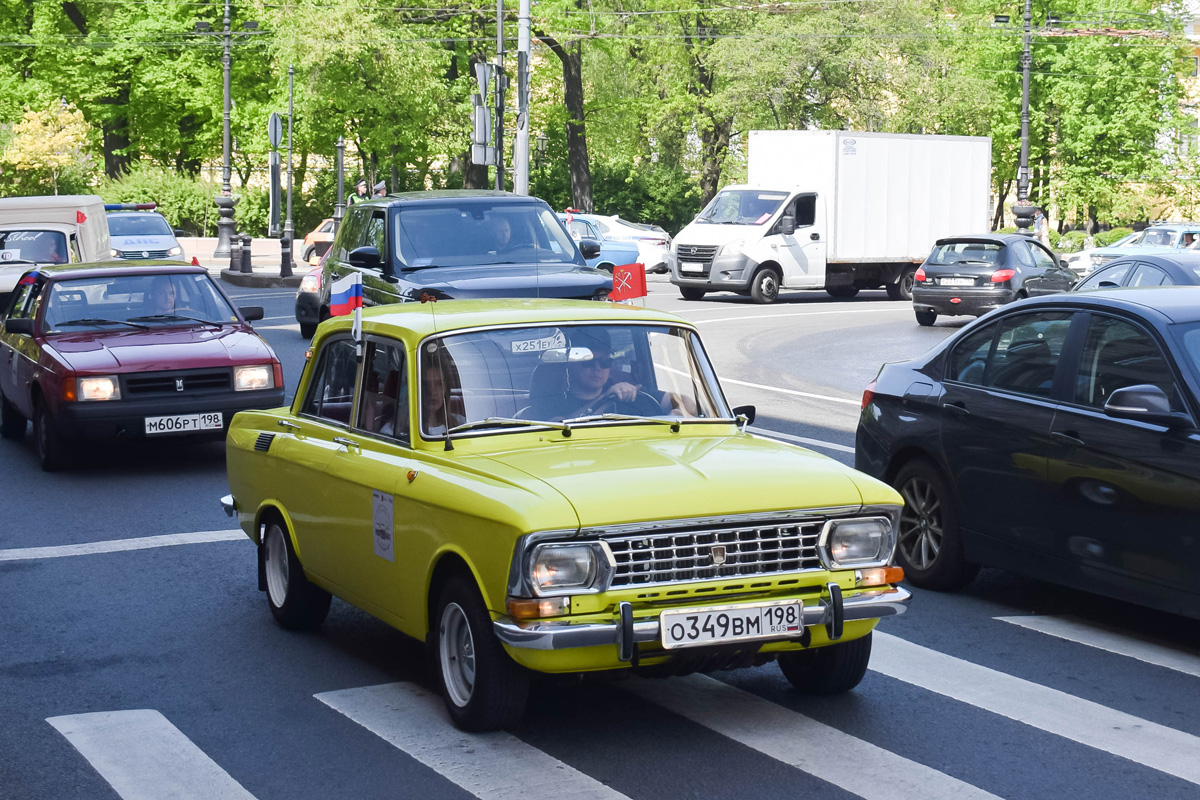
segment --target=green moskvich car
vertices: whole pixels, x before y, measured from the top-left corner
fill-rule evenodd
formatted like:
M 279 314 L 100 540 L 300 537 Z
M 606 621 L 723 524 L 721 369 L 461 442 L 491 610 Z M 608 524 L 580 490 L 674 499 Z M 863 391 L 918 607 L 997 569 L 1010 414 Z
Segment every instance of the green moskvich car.
M 831 694 L 856 687 L 868 665 L 871 631 L 881 617 L 902 613 L 910 594 L 896 585 L 903 573 L 891 564 L 901 498 L 887 485 L 812 452 L 744 432 L 753 408 L 730 409 L 694 327 L 671 314 L 621 305 L 547 300 L 459 301 L 374 308 L 364 314 L 361 342 L 354 341 L 348 316 L 320 325 L 291 408 L 237 413 L 226 440 L 230 494 L 222 502 L 258 547 L 259 583 L 278 622 L 288 628 L 312 628 L 324 621 L 332 593 L 428 645 L 436 659 L 440 686 L 454 724 L 469 731 L 507 726 L 523 714 L 532 673 L 572 673 L 630 668 L 658 675 L 758 665 L 774 659 L 799 690 Z

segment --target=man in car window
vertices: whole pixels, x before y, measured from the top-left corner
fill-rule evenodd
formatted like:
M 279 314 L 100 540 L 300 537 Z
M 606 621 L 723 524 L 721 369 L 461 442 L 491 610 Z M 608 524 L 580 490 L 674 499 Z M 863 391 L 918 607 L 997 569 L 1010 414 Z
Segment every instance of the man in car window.
M 146 315 L 169 315 L 176 312 L 176 299 L 177 291 L 173 282 L 169 276 L 158 276 L 152 280 L 146 310 Z
M 606 331 L 575 332 L 571 338 L 571 348 L 587 348 L 592 353 L 589 360 L 571 362 L 566 365 L 565 384 L 561 392 L 533 399 L 534 403 L 529 416 L 537 419 L 558 420 L 587 415 L 603 403 L 611 396 L 614 402 L 631 402 L 637 397 L 638 387 L 625 381 L 611 382 L 612 351 Z

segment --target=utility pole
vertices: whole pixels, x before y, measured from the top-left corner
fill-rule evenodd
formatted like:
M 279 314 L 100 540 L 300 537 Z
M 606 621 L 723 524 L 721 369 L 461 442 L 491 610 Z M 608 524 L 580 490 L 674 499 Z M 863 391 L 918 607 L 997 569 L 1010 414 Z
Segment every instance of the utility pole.
M 1025 0 L 1023 34 L 1023 50 L 1021 58 L 1022 76 L 1022 96 L 1020 153 L 1017 177 L 1017 203 L 1012 206 L 1018 232 L 1031 236 L 1036 208 L 1028 203 L 1030 177 L 1029 160 L 1030 83 L 1032 28 L 1032 0 Z
M 521 195 L 529 195 L 529 97 L 531 34 L 531 0 L 519 0 L 518 35 L 518 77 L 517 81 L 518 101 L 517 128 L 515 133 L 513 166 L 514 172 L 514 193 Z
M 503 127 L 505 107 L 504 40 L 504 0 L 497 0 L 497 14 L 496 27 L 497 47 L 495 101 L 496 122 L 495 127 L 495 161 L 496 169 L 495 188 L 499 191 L 504 191 Z

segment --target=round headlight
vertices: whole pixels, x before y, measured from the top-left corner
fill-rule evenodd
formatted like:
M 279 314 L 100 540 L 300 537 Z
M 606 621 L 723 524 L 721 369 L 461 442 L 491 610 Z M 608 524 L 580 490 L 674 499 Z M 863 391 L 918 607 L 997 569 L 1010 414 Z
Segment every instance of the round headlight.
M 539 545 L 534 550 L 531 561 L 531 582 L 536 595 L 545 596 L 580 592 L 587 593 L 602 591 L 611 571 L 611 565 L 602 544 L 593 543 L 556 543 Z
M 857 519 L 833 520 L 828 522 L 822 536 L 821 554 L 828 568 L 856 568 L 886 565 L 892 558 L 894 546 L 894 535 L 891 521 L 883 517 Z

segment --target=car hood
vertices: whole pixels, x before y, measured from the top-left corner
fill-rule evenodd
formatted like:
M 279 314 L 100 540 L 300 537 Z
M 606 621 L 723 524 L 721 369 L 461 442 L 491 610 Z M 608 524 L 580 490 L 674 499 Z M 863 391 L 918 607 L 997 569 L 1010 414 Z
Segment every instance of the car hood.
M 494 453 L 489 457 L 549 485 L 573 504 L 583 528 L 651 520 L 666 520 L 808 508 L 857 507 L 864 503 L 901 502 L 890 488 L 831 459 L 803 449 L 748 435 L 701 436 L 673 434 L 621 441 L 610 438 L 582 440 L 582 430 L 573 438 L 549 443 L 542 447 Z
M 611 277 L 606 273 L 592 268 L 569 265 L 513 265 L 450 266 L 402 271 L 398 277 L 413 285 L 418 295 L 421 290 L 436 290 L 452 298 L 532 297 L 555 298 L 592 297 L 599 289 L 611 290 Z
M 164 235 L 136 235 L 132 236 L 110 236 L 110 248 L 122 251 L 130 250 L 134 251 L 145 250 L 165 250 L 177 246 L 177 242 L 174 236 Z
M 685 248 L 690 245 L 722 245 L 736 239 L 758 239 L 769 229 L 767 225 L 703 223 L 695 222 L 688 225 L 677 234 L 673 240 L 679 256 L 683 257 L 687 255 Z
M 262 363 L 273 360 L 274 356 L 267 344 L 257 334 L 234 327 L 226 327 L 219 330 L 208 328 L 174 327 L 146 331 L 92 332 L 52 336 L 46 343 L 71 369 L 81 372 L 119 371 L 128 372 L 223 367 L 235 364 Z

